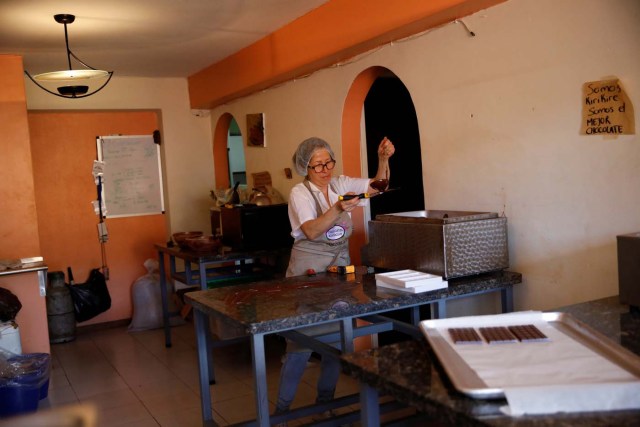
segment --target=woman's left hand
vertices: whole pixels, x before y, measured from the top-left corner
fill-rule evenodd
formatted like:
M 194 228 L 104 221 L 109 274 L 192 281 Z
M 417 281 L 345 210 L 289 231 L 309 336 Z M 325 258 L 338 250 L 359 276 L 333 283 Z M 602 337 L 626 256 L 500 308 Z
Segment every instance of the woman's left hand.
M 386 137 L 384 137 L 380 144 L 378 148 L 378 155 L 379 159 L 388 159 L 394 154 L 395 150 L 395 148 L 392 142 Z

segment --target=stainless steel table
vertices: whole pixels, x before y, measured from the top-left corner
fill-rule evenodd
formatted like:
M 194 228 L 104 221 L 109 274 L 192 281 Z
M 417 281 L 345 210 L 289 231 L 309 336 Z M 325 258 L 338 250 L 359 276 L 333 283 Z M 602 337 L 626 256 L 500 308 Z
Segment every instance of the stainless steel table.
M 512 287 L 523 279 L 519 273 L 503 271 L 451 280 L 448 288 L 430 292 L 412 294 L 376 287 L 374 274 L 350 274 L 324 273 L 311 277 L 303 276 L 187 293 L 185 297 L 195 310 L 195 316 L 198 351 L 202 416 L 204 425 L 215 425 L 213 420 L 209 382 L 210 372 L 210 345 L 208 341 L 208 316 L 218 316 L 226 322 L 244 328 L 251 341 L 257 417 L 256 424 L 265 427 L 288 418 L 282 416 L 270 418 L 267 391 L 264 338 L 268 334 L 276 333 L 298 341 L 323 354 L 336 357 L 339 351 L 323 343 L 339 340 L 342 354 L 353 352 L 353 338 L 391 330 L 397 330 L 416 336 L 420 333 L 416 326 L 420 319 L 419 307 L 427 304 L 433 307 L 432 317 L 443 316 L 447 300 L 500 291 L 503 311 L 512 311 Z M 302 327 L 323 324 L 337 321 L 340 327 L 340 334 L 331 334 L 313 339 L 294 331 Z M 413 326 L 383 317 L 384 313 L 399 309 L 410 309 Z M 362 319 L 371 323 L 364 326 L 355 326 L 355 319 Z

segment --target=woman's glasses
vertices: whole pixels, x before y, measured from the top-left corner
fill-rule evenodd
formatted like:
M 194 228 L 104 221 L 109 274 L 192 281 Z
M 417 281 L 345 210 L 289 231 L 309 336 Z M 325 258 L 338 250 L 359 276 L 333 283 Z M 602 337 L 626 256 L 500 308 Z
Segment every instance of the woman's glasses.
M 332 160 L 329 161 L 323 164 L 319 164 L 312 166 L 308 166 L 309 169 L 313 169 L 316 173 L 320 173 L 326 168 L 327 170 L 331 170 L 335 167 L 336 161 L 332 159 Z

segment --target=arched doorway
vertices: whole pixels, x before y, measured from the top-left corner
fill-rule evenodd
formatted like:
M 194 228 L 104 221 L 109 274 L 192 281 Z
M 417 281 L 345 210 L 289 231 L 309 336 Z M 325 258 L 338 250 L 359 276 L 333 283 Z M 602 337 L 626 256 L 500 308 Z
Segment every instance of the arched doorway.
M 238 183 L 246 187 L 247 182 L 246 171 L 245 157 L 243 139 L 238 124 L 232 116 L 229 126 L 227 138 L 227 151 L 229 168 L 230 182 L 232 187 Z
M 242 184 L 246 184 L 246 177 L 242 177 L 245 171 L 244 151 L 241 132 L 233 116 L 229 113 L 224 113 L 218 120 L 214 130 L 213 143 L 214 176 L 216 189 L 226 189 L 233 185 L 239 180 Z
M 383 67 L 372 67 L 361 72 L 354 80 L 345 100 L 342 121 L 342 156 L 344 164 L 344 174 L 354 176 L 361 176 L 369 174 L 368 170 L 363 166 L 368 163 L 361 153 L 373 149 L 372 154 L 365 154 L 367 158 L 375 159 L 371 163 L 372 168 L 376 168 L 376 149 L 382 136 L 386 135 L 393 140 L 397 148 L 391 164 L 392 169 L 391 186 L 402 186 L 403 190 L 397 192 L 399 196 L 405 193 L 409 199 L 414 199 L 412 207 L 403 204 L 395 206 L 393 193 L 380 197 L 377 213 L 424 209 L 424 197 L 420 149 L 420 143 L 415 110 L 408 91 L 394 73 Z M 380 100 L 390 94 L 385 94 L 390 88 L 394 104 L 389 103 L 387 109 L 396 109 L 401 105 L 404 111 L 403 115 L 411 116 L 412 137 L 407 137 L 400 132 L 403 125 L 390 121 L 376 131 L 375 126 L 369 131 L 366 122 L 372 122 L 374 113 L 370 112 L 371 118 L 366 118 L 365 101 L 376 83 L 372 97 L 378 99 L 373 104 L 381 104 Z M 357 265 L 361 263 L 360 249 L 366 242 L 366 224 L 370 215 L 362 211 L 354 211 L 352 217 L 354 221 L 354 232 L 351 237 L 350 252 L 352 262 Z M 405 155 L 410 156 L 419 166 L 405 167 L 404 161 L 408 160 Z M 419 183 L 419 187 L 414 187 L 414 183 Z M 375 132 L 383 132 L 377 136 Z M 360 149 L 370 146 L 367 150 Z M 380 109 L 384 111 L 384 104 Z M 371 137 L 367 136 L 370 131 Z

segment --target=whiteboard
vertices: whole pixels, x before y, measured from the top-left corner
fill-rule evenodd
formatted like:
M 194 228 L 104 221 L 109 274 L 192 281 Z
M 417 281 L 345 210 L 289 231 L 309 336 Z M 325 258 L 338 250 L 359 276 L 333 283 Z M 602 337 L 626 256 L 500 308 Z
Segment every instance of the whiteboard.
M 154 143 L 153 135 L 138 135 L 134 136 L 97 136 L 97 144 L 98 160 L 104 162 L 104 167 L 102 179 L 102 197 L 106 211 L 102 214 L 107 218 L 157 214 L 164 213 L 164 204 L 160 149 L 159 144 Z

